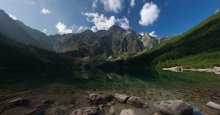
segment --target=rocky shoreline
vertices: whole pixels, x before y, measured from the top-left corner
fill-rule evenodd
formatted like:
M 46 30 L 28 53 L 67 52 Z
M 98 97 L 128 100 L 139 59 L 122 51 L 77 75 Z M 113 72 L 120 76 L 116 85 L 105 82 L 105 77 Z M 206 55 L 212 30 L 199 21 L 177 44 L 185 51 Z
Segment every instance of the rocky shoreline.
M 179 72 L 189 71 L 194 72 L 206 72 L 211 73 L 220 74 L 220 67 L 209 68 L 201 69 L 203 68 L 195 69 L 196 68 L 189 69 L 185 69 L 181 66 L 177 66 L 175 67 L 167 68 L 163 68 L 164 71 Z
M 107 95 L 95 93 L 93 93 L 88 96 L 87 100 L 90 105 L 89 107 L 80 108 L 76 109 L 70 109 L 73 107 L 69 107 L 65 109 L 61 108 L 65 108 L 61 106 L 56 106 L 56 103 L 53 102 L 49 100 L 47 100 L 36 98 L 31 99 L 19 98 L 11 99 L 0 104 L 0 114 L 5 115 L 7 115 L 11 110 L 16 109 L 20 109 L 20 111 L 24 111 L 24 115 L 117 115 L 116 112 L 115 104 L 119 103 L 127 105 L 132 106 L 135 108 L 141 108 L 146 110 L 146 113 L 142 113 L 142 114 L 159 115 L 193 115 L 195 111 L 194 110 L 192 106 L 188 103 L 182 100 L 173 100 L 161 101 L 158 105 L 156 112 L 149 113 L 147 110 L 150 108 L 149 103 L 146 102 L 139 97 L 135 96 L 130 96 L 123 94 L 119 94 L 117 93 L 113 95 Z M 122 109 L 120 113 L 120 115 L 140 115 L 134 111 L 132 107 L 130 108 Z M 207 102 L 206 106 L 220 111 L 220 105 L 216 103 L 212 102 Z M 60 108 L 62 111 L 59 111 Z M 26 109 L 23 108 L 25 107 Z

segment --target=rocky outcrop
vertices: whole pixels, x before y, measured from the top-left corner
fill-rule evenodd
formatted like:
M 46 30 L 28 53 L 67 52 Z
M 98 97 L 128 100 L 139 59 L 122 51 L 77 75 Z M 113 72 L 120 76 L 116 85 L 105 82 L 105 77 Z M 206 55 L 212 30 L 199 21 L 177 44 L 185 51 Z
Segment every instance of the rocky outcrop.
M 185 69 L 181 66 L 177 66 L 175 67 L 167 68 L 163 68 L 164 71 L 181 72 L 185 71 L 200 72 L 207 72 L 211 73 L 220 74 L 220 67 L 209 68 L 201 69 L 202 68 L 196 69 L 195 68 L 189 69 Z
M 164 71 L 168 71 L 177 72 L 182 72 L 183 71 L 183 67 L 181 66 L 177 66 L 175 67 L 167 68 L 163 68 Z
M 205 105 L 207 106 L 215 109 L 220 110 L 220 105 L 216 103 L 212 102 L 209 102 Z
M 176 66 L 178 67 L 164 68 L 162 69 L 165 71 L 180 72 L 186 71 L 199 72 L 206 72 L 211 73 L 220 74 L 220 67 L 209 68 L 205 68 L 204 70 L 204 68 L 200 68 L 196 69 L 195 68 L 189 69 L 185 69 L 181 66 Z
M 125 109 L 121 111 L 120 115 L 135 115 L 133 110 L 129 109 Z
M 162 114 L 173 115 L 193 115 L 193 109 L 191 105 L 181 100 L 171 100 L 167 101 L 162 101 L 159 105 L 159 110 Z
M 100 113 L 100 109 L 97 107 L 88 107 L 79 109 L 73 111 L 70 115 L 98 115 Z

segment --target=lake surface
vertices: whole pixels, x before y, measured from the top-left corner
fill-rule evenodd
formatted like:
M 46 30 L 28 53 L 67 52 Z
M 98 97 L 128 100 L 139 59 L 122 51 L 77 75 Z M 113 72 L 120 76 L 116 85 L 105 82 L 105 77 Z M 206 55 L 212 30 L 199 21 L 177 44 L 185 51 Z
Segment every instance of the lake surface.
M 208 101 L 212 101 L 220 104 L 220 75 L 216 75 L 211 73 L 199 73 L 187 72 L 181 73 L 163 72 L 159 72 L 147 70 L 123 70 L 112 72 L 105 72 L 98 70 L 93 70 L 86 72 L 78 72 L 71 70 L 37 70 L 33 71 L 27 70 L 0 70 L 0 101 L 2 102 L 8 99 L 17 97 L 28 98 L 40 98 L 50 100 L 54 102 L 56 107 L 63 107 L 66 111 L 62 112 L 66 114 L 75 109 L 91 106 L 88 102 L 87 98 L 89 94 L 93 93 L 112 94 L 119 93 L 126 94 L 130 96 L 138 96 L 142 98 L 147 103 L 149 103 L 150 108 L 137 108 L 124 104 L 118 104 L 114 105 L 116 110 L 116 115 L 119 114 L 122 109 L 129 108 L 134 109 L 137 114 L 142 115 L 150 114 L 156 111 L 159 102 L 161 101 L 173 99 L 180 99 L 185 101 L 191 104 L 196 112 L 201 112 L 197 114 L 211 114 L 213 115 L 218 114 L 218 111 L 207 107 L 205 105 Z M 9 114 L 19 114 L 18 110 L 14 110 Z M 4 111 L 2 114 L 6 114 Z

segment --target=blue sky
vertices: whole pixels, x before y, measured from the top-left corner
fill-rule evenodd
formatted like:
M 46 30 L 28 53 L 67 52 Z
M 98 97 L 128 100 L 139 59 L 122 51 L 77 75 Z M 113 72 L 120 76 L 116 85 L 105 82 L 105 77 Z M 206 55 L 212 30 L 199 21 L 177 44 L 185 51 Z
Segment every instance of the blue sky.
M 0 9 L 2 9 L 12 17 L 19 20 L 23 21 L 27 25 L 38 30 L 43 31 L 48 34 L 54 34 L 75 33 L 80 32 L 86 29 L 91 29 L 94 31 L 105 29 L 107 29 L 114 24 L 117 24 L 126 29 L 130 28 L 140 33 L 149 33 L 159 36 L 157 37 L 172 36 L 185 32 L 194 26 L 208 17 L 214 14 L 220 7 L 220 0 L 0 0 Z

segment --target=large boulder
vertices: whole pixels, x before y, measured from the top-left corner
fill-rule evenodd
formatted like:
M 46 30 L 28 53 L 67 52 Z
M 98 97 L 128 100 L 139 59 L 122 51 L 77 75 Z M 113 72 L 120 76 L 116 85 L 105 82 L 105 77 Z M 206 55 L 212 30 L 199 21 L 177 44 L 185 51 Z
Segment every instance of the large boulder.
M 120 115 L 135 115 L 133 110 L 129 109 L 125 109 L 121 111 Z
M 220 104 L 218 104 L 213 102 L 209 102 L 205 105 L 207 106 L 215 109 L 220 110 Z
M 193 109 L 191 105 L 181 100 L 171 100 L 167 101 L 162 101 L 159 105 L 159 110 L 162 114 L 171 115 L 193 115 Z
M 114 96 L 116 100 L 122 103 L 125 103 L 129 98 L 129 96 L 122 94 L 115 94 Z
M 143 99 L 142 101 L 140 97 L 131 96 L 127 101 L 127 105 L 128 104 L 138 107 L 143 107 L 144 103 Z
M 99 107 L 85 107 L 87 108 L 78 109 L 73 111 L 70 115 L 97 115 L 101 112 L 100 111 Z
M 112 101 L 114 97 L 111 95 L 96 94 L 95 94 L 90 94 L 89 99 L 91 104 L 106 104 L 108 102 Z

